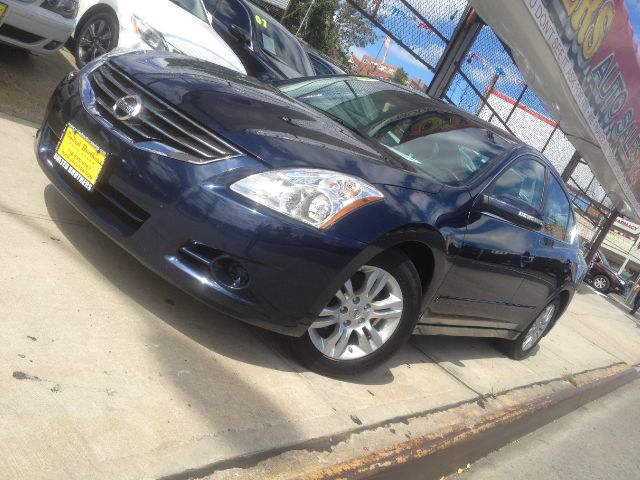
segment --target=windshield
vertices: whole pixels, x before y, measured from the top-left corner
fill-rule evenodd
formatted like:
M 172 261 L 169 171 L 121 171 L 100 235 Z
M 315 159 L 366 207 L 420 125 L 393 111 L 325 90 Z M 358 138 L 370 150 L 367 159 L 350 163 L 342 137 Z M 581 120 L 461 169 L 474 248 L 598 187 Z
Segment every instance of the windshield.
M 173 3 L 177 5 L 195 16 L 201 20 L 208 24 L 209 22 L 207 18 L 206 12 L 201 0 L 169 0 Z
M 425 96 L 396 86 L 389 83 L 361 77 L 336 77 L 310 80 L 280 86 L 281 91 L 328 114 L 362 135 L 380 144 L 390 151 L 441 182 L 451 185 L 459 185 L 464 183 L 512 146 L 510 142 L 461 115 L 447 109 Z
M 252 5 L 248 4 L 252 12 L 254 26 L 259 45 L 266 54 L 278 62 L 279 66 L 289 78 L 312 75 L 313 71 L 305 53 L 298 41 L 287 32 L 279 23 L 266 13 Z

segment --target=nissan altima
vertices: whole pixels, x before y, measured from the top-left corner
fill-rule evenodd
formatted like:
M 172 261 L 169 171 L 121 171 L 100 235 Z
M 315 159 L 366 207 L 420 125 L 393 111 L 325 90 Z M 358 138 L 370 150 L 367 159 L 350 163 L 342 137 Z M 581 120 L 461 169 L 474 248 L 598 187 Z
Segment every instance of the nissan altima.
M 268 85 L 219 66 L 175 54 L 135 53 L 103 58 L 64 79 L 54 94 L 35 143 L 39 164 L 60 193 L 101 230 L 153 271 L 207 304 L 240 320 L 290 336 L 294 353 L 307 367 L 329 375 L 351 374 L 370 368 L 388 357 L 412 334 L 497 337 L 504 352 L 517 360 L 529 355 L 566 309 L 586 269 L 576 238 L 575 219 L 566 189 L 556 170 L 540 153 L 488 123 L 423 94 L 384 81 L 352 76 L 309 78 Z

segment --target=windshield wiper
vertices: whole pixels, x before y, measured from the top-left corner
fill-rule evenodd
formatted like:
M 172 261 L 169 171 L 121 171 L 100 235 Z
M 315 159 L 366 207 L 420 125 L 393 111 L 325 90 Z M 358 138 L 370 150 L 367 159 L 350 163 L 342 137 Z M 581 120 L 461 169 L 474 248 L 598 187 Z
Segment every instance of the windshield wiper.
M 310 104 L 304 103 L 332 119 L 334 121 L 338 123 L 357 135 L 370 141 L 371 139 L 370 137 L 343 119 L 338 116 L 320 108 Z

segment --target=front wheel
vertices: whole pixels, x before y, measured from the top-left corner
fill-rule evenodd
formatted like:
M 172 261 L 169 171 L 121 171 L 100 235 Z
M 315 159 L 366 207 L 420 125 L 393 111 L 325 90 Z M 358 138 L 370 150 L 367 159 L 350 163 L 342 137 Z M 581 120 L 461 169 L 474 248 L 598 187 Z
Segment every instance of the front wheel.
M 502 340 L 500 346 L 504 353 L 513 359 L 518 360 L 524 359 L 532 353 L 534 348 L 551 327 L 555 318 L 559 313 L 559 301 L 556 299 L 547 305 L 525 331 L 520 334 L 517 339 L 512 341 Z
M 74 54 L 78 68 L 81 68 L 100 56 L 109 52 L 115 48 L 118 44 L 119 36 L 119 24 L 117 16 L 110 12 L 99 12 L 92 15 L 81 24 L 75 35 L 75 45 Z
M 602 293 L 606 293 L 609 291 L 610 285 L 610 280 L 604 275 L 598 275 L 593 279 L 592 283 L 594 288 L 598 291 Z
M 357 373 L 372 368 L 390 357 L 410 335 L 415 325 L 419 309 L 421 290 L 420 278 L 413 263 L 401 252 L 389 251 L 377 257 L 357 270 L 335 294 L 303 337 L 291 339 L 292 348 L 302 363 L 310 369 L 329 376 L 340 376 Z

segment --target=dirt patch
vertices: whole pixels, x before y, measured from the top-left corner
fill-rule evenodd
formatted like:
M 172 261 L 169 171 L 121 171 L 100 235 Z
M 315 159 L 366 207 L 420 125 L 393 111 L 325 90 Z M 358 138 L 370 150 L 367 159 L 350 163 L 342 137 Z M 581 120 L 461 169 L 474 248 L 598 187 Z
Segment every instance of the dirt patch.
M 41 123 L 44 117 L 46 107 L 53 91 L 58 83 L 71 71 L 76 69 L 75 63 L 70 52 L 64 49 L 54 54 L 46 56 L 37 56 L 27 52 L 0 44 L 0 112 L 15 116 L 34 123 Z

